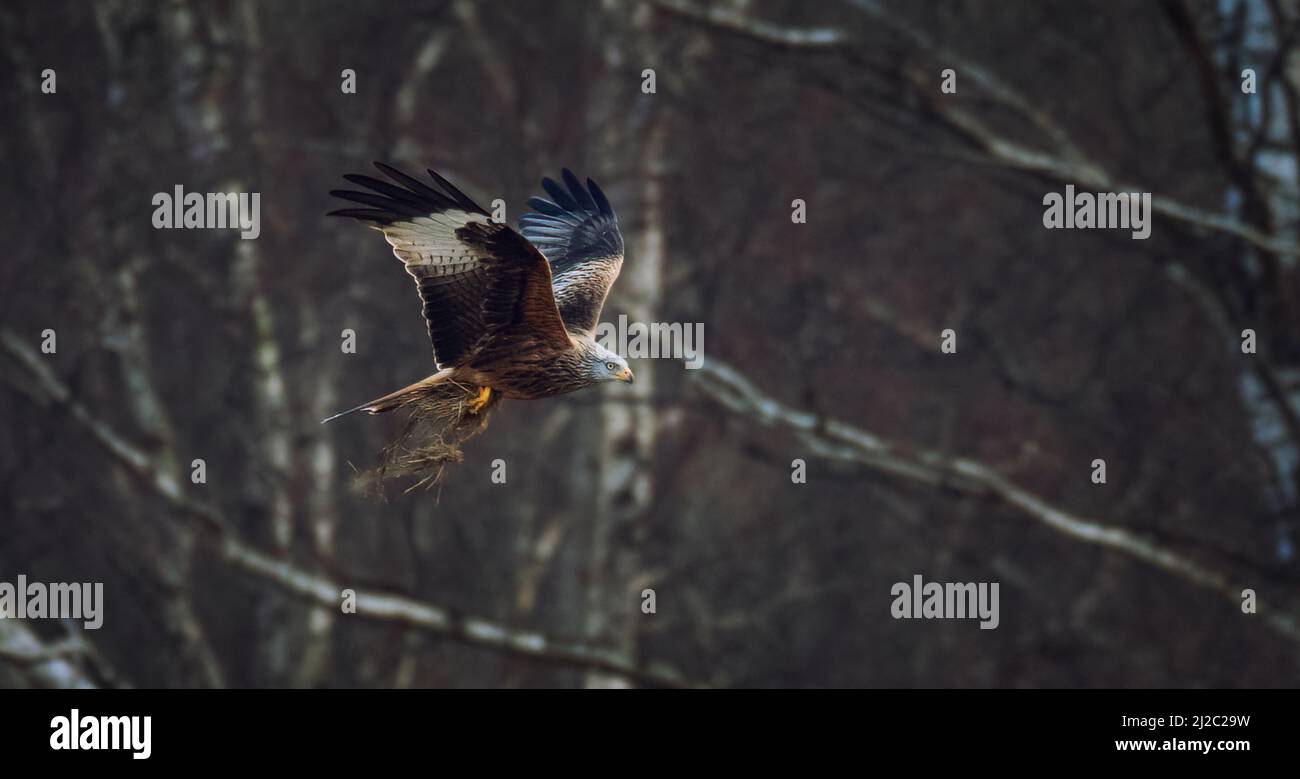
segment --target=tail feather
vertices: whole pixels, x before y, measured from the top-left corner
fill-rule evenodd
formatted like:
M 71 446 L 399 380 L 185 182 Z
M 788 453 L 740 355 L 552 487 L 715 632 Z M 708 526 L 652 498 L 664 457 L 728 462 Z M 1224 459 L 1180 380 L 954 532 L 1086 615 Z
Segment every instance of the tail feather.
M 322 420 L 321 425 L 344 416 L 363 410 L 372 415 L 387 412 L 406 404 L 426 393 L 433 387 L 443 382 L 449 375 L 449 371 L 440 372 L 393 392 L 336 414 Z
M 368 408 L 374 401 L 360 405 L 338 413 L 321 420 L 321 424 L 324 424 L 339 418 L 353 413 L 357 411 L 368 410 Z

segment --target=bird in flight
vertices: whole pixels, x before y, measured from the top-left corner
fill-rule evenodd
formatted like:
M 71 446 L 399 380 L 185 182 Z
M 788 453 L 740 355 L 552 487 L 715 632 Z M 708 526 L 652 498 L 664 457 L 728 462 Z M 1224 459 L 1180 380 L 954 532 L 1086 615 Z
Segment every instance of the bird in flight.
M 428 170 L 431 182 L 423 182 L 378 161 L 375 165 L 391 182 L 353 173 L 343 178 L 370 191 L 334 190 L 330 194 L 361 206 L 332 211 L 331 215 L 355 218 L 380 231 L 417 285 L 438 371 L 420 381 L 328 418 L 326 422 L 356 411 L 378 414 L 413 404 L 441 401 L 438 413 L 451 417 L 481 414 L 502 398 L 532 399 L 560 395 L 608 381 L 633 382 L 633 375 L 624 358 L 596 342 L 594 334 L 602 307 L 623 263 L 624 244 L 614 211 L 601 189 L 589 178 L 584 185 L 566 168 L 561 183 L 545 177 L 541 185 L 550 199 L 529 198 L 531 211 L 520 218 L 520 231 L 492 220 L 487 212 L 436 172 Z

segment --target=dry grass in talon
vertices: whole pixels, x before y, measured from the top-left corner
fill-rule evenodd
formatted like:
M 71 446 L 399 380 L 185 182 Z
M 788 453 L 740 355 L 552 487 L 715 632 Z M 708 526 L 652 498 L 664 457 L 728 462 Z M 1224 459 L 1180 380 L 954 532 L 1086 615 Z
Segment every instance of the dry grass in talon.
M 385 499 L 385 486 L 392 480 L 411 478 L 415 480 L 404 492 L 410 492 L 420 488 L 431 488 L 440 482 L 446 466 L 461 462 L 463 458 L 461 446 L 486 428 L 489 416 L 503 398 L 495 391 L 480 408 L 474 409 L 474 403 L 483 388 L 455 383 L 448 383 L 437 386 L 403 408 L 407 416 L 402 431 L 381 452 L 378 466 L 359 475 L 358 482 L 365 494 L 376 499 Z

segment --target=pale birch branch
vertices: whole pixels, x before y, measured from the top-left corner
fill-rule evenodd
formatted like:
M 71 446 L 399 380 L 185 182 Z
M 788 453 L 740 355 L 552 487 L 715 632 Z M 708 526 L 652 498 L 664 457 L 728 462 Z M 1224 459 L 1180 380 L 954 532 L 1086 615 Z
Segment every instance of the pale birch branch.
M 816 456 L 847 463 L 979 497 L 993 498 L 1066 538 L 1114 551 L 1222 596 L 1236 606 L 1240 606 L 1242 589 L 1259 585 L 1244 582 L 1230 574 L 1175 551 L 1135 532 L 1074 514 L 1021 487 L 988 466 L 968 458 L 947 456 L 935 451 L 903 445 L 832 418 L 828 418 L 787 406 L 761 391 L 743 375 L 726 364 L 711 359 L 691 374 L 702 392 L 727 410 L 768 427 L 787 429 Z M 1300 644 L 1300 624 L 1292 611 L 1256 600 L 1258 616 L 1265 625 L 1286 638 Z
M 800 28 L 787 27 L 751 17 L 745 14 L 717 5 L 702 7 L 686 0 L 653 0 L 654 6 L 672 15 L 709 25 L 737 35 L 774 45 L 793 48 L 831 48 L 843 45 L 848 41 L 848 36 L 838 29 L 826 27 Z
M 82 668 L 80 661 L 92 657 L 87 644 L 78 636 L 74 635 L 53 643 L 46 643 L 18 618 L 0 618 L 0 660 L 14 666 L 26 678 L 39 687 L 88 689 L 100 686 Z
M 181 513 L 197 520 L 215 541 L 214 547 L 220 559 L 233 567 L 266 580 L 303 599 L 328 608 L 341 608 L 343 583 L 301 569 L 288 562 L 263 553 L 243 543 L 230 531 L 218 508 L 190 498 L 181 485 L 156 466 L 151 457 L 93 414 L 48 367 L 34 348 L 8 329 L 0 330 L 0 348 L 25 369 L 36 386 L 24 385 L 23 394 L 62 410 L 146 487 Z M 400 623 L 439 637 L 539 661 L 619 675 L 642 684 L 673 687 L 695 686 L 677 671 L 659 663 L 640 663 L 621 653 L 582 644 L 557 641 L 538 632 L 512 628 L 490 620 L 457 614 L 454 610 L 399 594 L 357 591 L 355 617 Z M 6 379 L 18 385 L 18 379 L 6 372 Z
M 927 74 L 924 90 L 917 90 L 937 116 L 972 142 L 982 154 L 981 162 L 1045 176 L 1063 184 L 1073 184 L 1108 191 L 1148 191 L 1140 185 L 1119 180 L 1081 152 L 1066 130 L 1051 117 L 990 70 L 945 47 L 874 0 L 849 0 L 850 5 L 934 59 L 974 82 L 983 94 L 1025 118 L 1051 141 L 1055 151 L 1043 152 L 996 134 L 960 107 L 958 101 L 937 99 L 937 74 Z M 715 6 L 704 8 L 686 0 L 654 0 L 655 6 L 685 20 L 782 48 L 846 48 L 866 45 L 851 32 L 835 28 L 800 29 L 787 27 Z M 1291 242 L 1279 240 L 1231 216 L 1197 208 L 1167 196 L 1153 193 L 1152 210 L 1164 217 L 1200 229 L 1230 235 L 1271 253 L 1300 257 L 1300 248 Z

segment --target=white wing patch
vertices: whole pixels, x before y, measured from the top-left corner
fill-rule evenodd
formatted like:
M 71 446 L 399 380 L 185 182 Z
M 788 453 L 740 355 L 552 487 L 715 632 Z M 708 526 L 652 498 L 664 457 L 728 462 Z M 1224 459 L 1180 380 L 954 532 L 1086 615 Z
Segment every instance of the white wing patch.
M 396 256 L 401 259 L 410 271 L 419 268 L 418 277 L 431 277 L 457 275 L 478 267 L 480 261 L 470 248 L 457 239 L 456 230 L 471 222 L 486 223 L 490 220 L 486 215 L 453 209 L 444 212 L 394 223 L 380 228 Z

